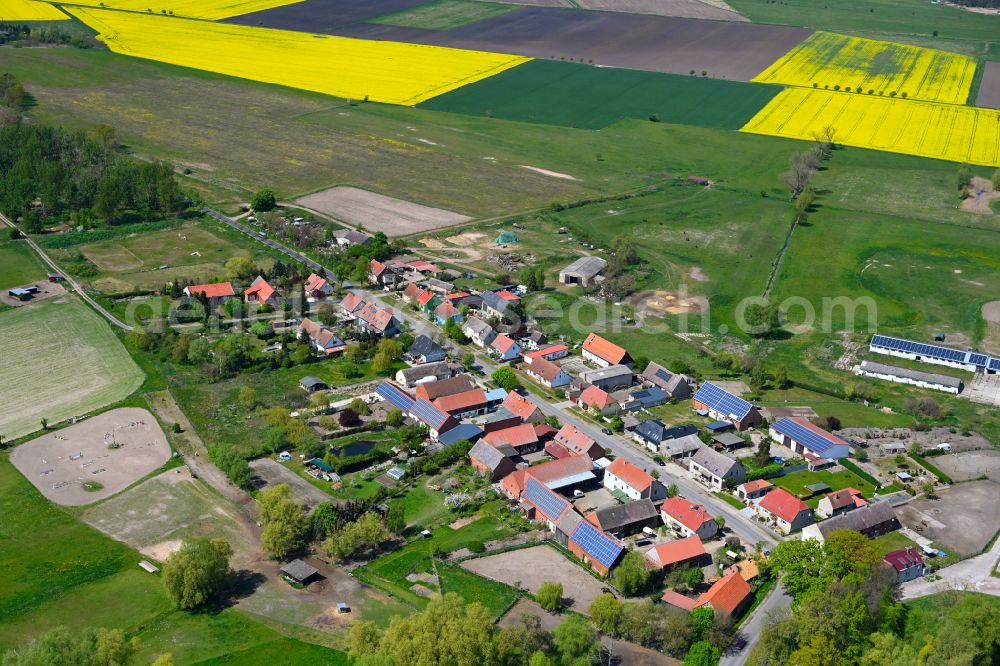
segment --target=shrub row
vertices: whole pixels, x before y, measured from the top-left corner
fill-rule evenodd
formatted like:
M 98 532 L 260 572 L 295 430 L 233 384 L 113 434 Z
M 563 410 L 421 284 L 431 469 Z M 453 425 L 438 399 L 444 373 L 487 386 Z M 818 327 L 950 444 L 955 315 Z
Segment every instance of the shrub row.
M 942 482 L 948 484 L 953 483 L 951 477 L 944 473 L 921 456 L 912 453 L 911 456 L 916 462 L 935 475 Z

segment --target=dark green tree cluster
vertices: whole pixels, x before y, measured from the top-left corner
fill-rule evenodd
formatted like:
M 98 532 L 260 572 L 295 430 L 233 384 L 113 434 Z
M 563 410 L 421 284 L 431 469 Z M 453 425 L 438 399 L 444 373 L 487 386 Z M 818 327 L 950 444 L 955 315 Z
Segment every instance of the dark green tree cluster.
M 135 656 L 140 647 L 139 639 L 134 638 L 128 641 L 121 629 L 95 629 L 91 628 L 75 633 L 64 627 L 57 627 L 48 631 L 21 647 L 11 649 L 4 653 L 0 662 L 4 666 L 48 666 L 61 665 L 84 666 L 127 666 L 135 662 Z M 156 664 L 173 664 L 168 655 L 157 660 Z
M 53 25 L 36 25 L 16 23 L 0 22 L 0 44 L 9 44 L 17 46 L 66 45 L 85 49 L 94 47 L 98 43 L 92 37 L 72 33 Z
M 168 557 L 163 569 L 163 581 L 168 595 L 179 608 L 188 610 L 198 608 L 220 600 L 223 594 L 232 587 L 235 576 L 228 560 L 232 554 L 232 547 L 223 539 L 195 538 L 184 543 L 180 549 Z
M 183 210 L 185 202 L 171 165 L 165 162 L 146 163 L 121 153 L 113 143 L 102 141 L 83 131 L 70 132 L 62 128 L 35 124 L 12 123 L 0 128 L 0 145 L 5 147 L 0 153 L 0 208 L 9 215 L 23 218 L 26 231 L 37 232 L 46 226 L 72 218 L 75 223 L 92 226 L 101 223 L 114 224 L 130 219 L 154 220 L 174 216 Z

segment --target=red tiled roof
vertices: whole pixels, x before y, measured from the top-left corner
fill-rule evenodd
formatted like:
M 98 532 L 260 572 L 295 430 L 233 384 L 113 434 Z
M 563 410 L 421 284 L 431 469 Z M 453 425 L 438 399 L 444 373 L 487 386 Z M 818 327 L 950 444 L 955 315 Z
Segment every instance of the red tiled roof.
M 755 492 L 764 489 L 774 487 L 771 482 L 764 479 L 757 480 L 751 481 L 743 484 L 743 488 L 745 492 Z
M 405 288 L 402 293 L 403 298 L 408 300 L 417 299 L 420 295 L 424 293 L 424 290 L 419 287 L 416 283 L 410 282 Z
M 364 304 L 362 308 L 355 313 L 358 318 L 364 321 L 377 331 L 384 331 L 390 324 L 394 316 L 392 308 L 381 308 L 374 304 Z
M 668 589 L 663 594 L 661 598 L 662 601 L 673 606 L 680 608 L 686 611 L 693 611 L 697 606 L 697 600 L 690 598 Z
M 761 500 L 760 505 L 761 509 L 765 510 L 787 522 L 791 523 L 800 512 L 809 510 L 808 506 L 802 501 L 782 488 L 778 487 L 771 491 Z
M 188 294 L 202 294 L 208 298 L 230 297 L 235 296 L 234 288 L 230 282 L 217 283 L 197 285 L 192 285 L 187 287 Z
M 660 568 L 669 566 L 705 555 L 706 551 L 700 537 L 695 535 L 689 537 L 656 546 L 646 553 L 647 559 Z
M 711 521 L 712 517 L 704 506 L 695 504 L 680 496 L 675 496 L 664 501 L 661 507 L 661 512 L 669 516 L 689 529 L 693 531 L 697 531 L 707 522 Z
M 377 260 L 372 259 L 370 263 L 370 270 L 373 276 L 378 277 L 386 270 L 386 265 Z
M 555 344 L 524 354 L 524 357 L 534 359 L 544 358 L 552 354 L 564 352 L 564 351 L 568 352 L 568 347 L 564 344 Z
M 544 451 L 554 458 L 561 459 L 569 457 L 573 455 L 562 445 L 553 441 L 551 441 L 545 444 Z
M 459 393 L 437 398 L 433 403 L 438 408 L 449 413 L 462 412 L 475 407 L 484 407 L 487 403 L 486 394 L 482 389 L 478 388 Z
M 358 296 L 352 293 L 348 293 L 340 303 L 340 307 L 347 312 L 353 313 L 360 307 L 364 305 L 364 301 Z
M 536 443 L 538 439 L 535 433 L 534 427 L 530 424 L 522 424 L 513 427 L 495 431 L 486 434 L 484 438 L 487 442 L 495 447 L 507 444 L 516 448 Z
M 276 291 L 262 276 L 258 276 L 244 293 L 245 296 L 256 296 L 257 300 L 262 303 L 269 301 Z
M 633 488 L 640 492 L 644 491 L 652 485 L 654 478 L 637 466 L 631 463 L 624 458 L 619 457 L 607 467 L 605 473 L 612 474 Z
M 306 292 L 311 292 L 321 290 L 328 284 L 327 280 L 312 272 L 307 279 L 304 286 Z
M 733 615 L 737 609 L 751 593 L 749 585 L 737 571 L 727 575 L 712 585 L 710 589 L 703 594 L 699 598 L 697 603 L 699 607 L 709 605 L 717 611 L 721 611 Z
M 449 301 L 444 301 L 434 309 L 434 314 L 443 319 L 450 319 L 459 314 L 459 310 Z
M 832 509 L 836 510 L 851 505 L 855 504 L 855 496 L 858 491 L 850 492 L 854 489 L 843 489 L 826 494 L 826 497 L 830 502 Z
M 470 295 L 468 292 L 458 292 L 445 295 L 445 298 L 451 300 L 458 299 L 466 297 Z
M 503 407 L 523 420 L 529 420 L 539 408 L 524 396 L 512 391 L 508 393 L 502 404 Z
M 491 347 L 502 354 L 504 354 L 511 350 L 516 343 L 514 340 L 505 334 L 500 334 L 491 342 Z
M 585 408 L 596 407 L 602 410 L 615 402 L 611 395 L 602 389 L 595 385 L 591 385 L 582 392 L 578 398 L 578 403 Z
M 319 332 L 323 330 L 323 326 L 319 323 L 308 318 L 303 318 L 298 327 L 298 329 L 305 332 L 311 337 L 319 334 Z
M 889 552 L 884 555 L 884 561 L 895 569 L 896 571 L 901 572 L 909 568 L 916 566 L 922 566 L 925 562 L 923 557 L 912 546 L 908 548 Z
M 426 305 L 436 296 L 431 291 L 423 290 L 417 298 L 419 305 Z
M 541 423 L 534 426 L 535 433 L 539 440 L 550 437 L 558 432 L 555 428 L 545 423 Z
M 423 260 L 417 260 L 404 265 L 419 272 L 430 272 L 435 273 L 442 272 L 440 268 L 434 264 Z
M 581 431 L 571 424 L 565 424 L 555 436 L 555 441 L 562 445 L 571 453 L 575 455 L 579 455 L 586 454 L 593 446 L 596 442 L 595 440 Z
M 503 479 L 501 483 L 502 487 L 506 490 L 509 495 L 516 499 L 520 498 L 524 491 L 527 475 L 527 468 L 516 470 Z
M 505 290 L 496 292 L 497 296 L 507 301 L 516 301 L 521 300 L 519 296 L 515 294 Z
M 627 351 L 623 348 L 603 338 L 592 332 L 588 336 L 583 344 L 582 349 L 589 352 L 606 361 L 613 364 L 619 364 L 627 355 Z

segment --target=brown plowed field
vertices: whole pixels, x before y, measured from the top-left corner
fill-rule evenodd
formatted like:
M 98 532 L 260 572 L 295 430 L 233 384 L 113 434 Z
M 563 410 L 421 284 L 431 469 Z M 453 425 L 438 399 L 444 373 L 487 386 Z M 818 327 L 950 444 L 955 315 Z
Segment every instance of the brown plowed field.
M 984 72 L 976 102 L 976 106 L 996 109 L 1000 109 L 1000 62 L 994 61 L 985 63 L 985 67 Z

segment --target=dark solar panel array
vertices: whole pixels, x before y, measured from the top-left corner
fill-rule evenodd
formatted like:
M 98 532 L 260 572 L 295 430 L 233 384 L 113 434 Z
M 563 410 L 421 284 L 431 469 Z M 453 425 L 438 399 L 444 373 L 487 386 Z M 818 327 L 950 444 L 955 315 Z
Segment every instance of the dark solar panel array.
M 421 398 L 415 401 L 410 409 L 410 413 L 416 418 L 425 423 L 432 428 L 435 429 L 444 424 L 448 417 L 448 414 L 439 409 L 431 403 Z
M 384 382 L 376 389 L 376 393 L 395 407 L 404 412 L 408 412 L 415 401 L 411 397 L 401 390 L 388 382 Z
M 540 511 L 553 520 L 558 519 L 569 504 L 567 500 L 557 495 L 548 489 L 542 484 L 532 477 L 529 477 L 527 481 L 524 496 L 528 500 L 534 504 Z
M 593 559 L 610 568 L 615 562 L 623 549 L 622 545 L 602 532 L 590 523 L 585 520 L 578 525 L 571 538 Z
M 734 416 L 738 419 L 743 419 L 749 412 L 752 407 L 750 403 L 716 386 L 710 382 L 706 382 L 699 388 L 694 399 L 720 413 Z
M 773 428 L 777 431 L 788 436 L 797 442 L 819 455 L 823 455 L 836 445 L 821 435 L 797 422 L 787 418 L 783 418 L 774 423 Z
M 1000 369 L 999 359 L 994 359 L 984 354 L 959 350 L 941 346 L 923 343 L 881 335 L 874 335 L 871 342 L 871 346 L 949 362 L 973 365 L 981 368 Z

